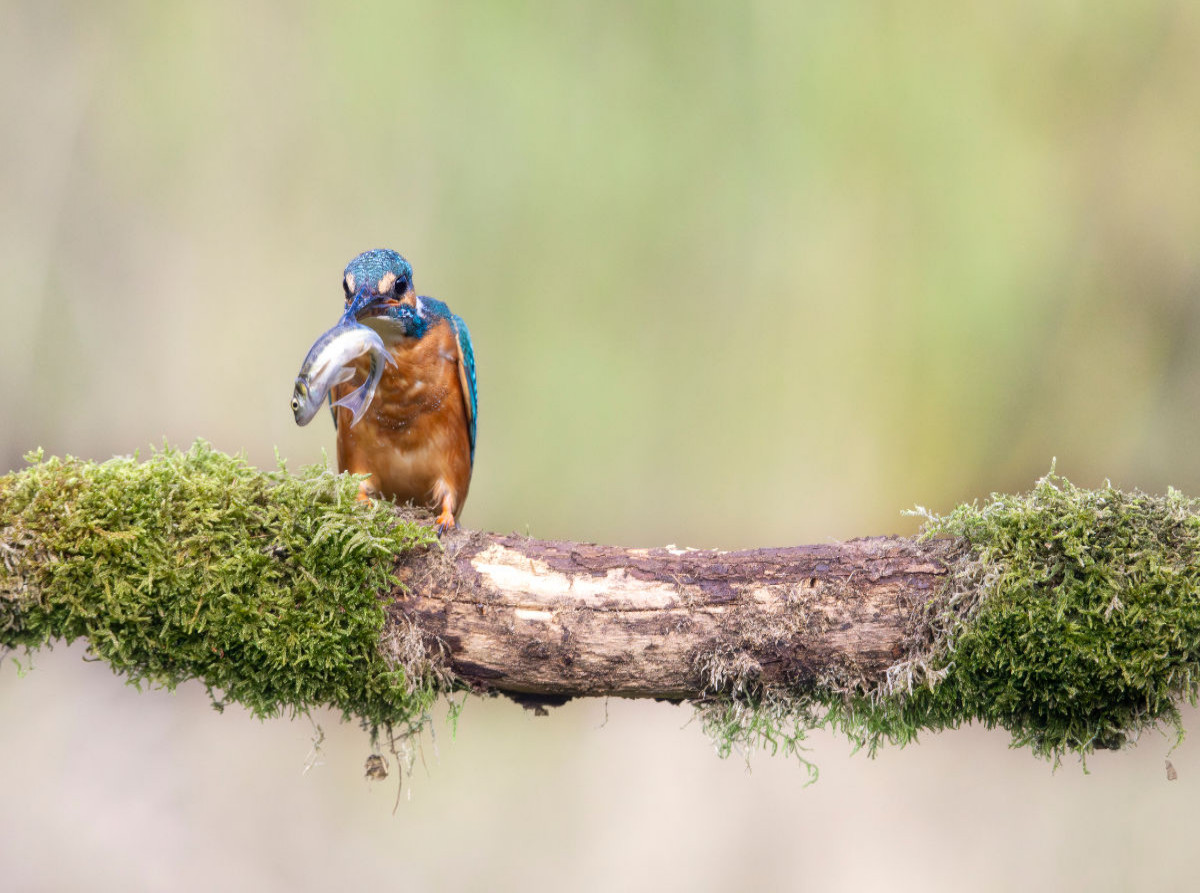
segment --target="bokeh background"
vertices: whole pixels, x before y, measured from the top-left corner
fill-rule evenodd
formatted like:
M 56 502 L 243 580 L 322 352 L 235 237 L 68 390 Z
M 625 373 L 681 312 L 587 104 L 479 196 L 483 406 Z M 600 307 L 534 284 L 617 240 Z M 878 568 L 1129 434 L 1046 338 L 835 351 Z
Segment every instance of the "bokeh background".
M 8 0 L 0 6 L 0 471 L 35 447 L 94 458 L 203 437 L 258 464 L 319 462 L 334 442 L 325 418 L 296 429 L 286 403 L 307 345 L 337 317 L 342 266 L 363 248 L 395 246 L 413 262 L 420 291 L 445 299 L 470 322 L 480 363 L 479 457 L 464 520 L 471 527 L 613 543 L 738 547 L 809 542 L 916 529 L 900 511 L 918 502 L 939 511 L 994 491 L 1025 489 L 1051 465 L 1081 484 L 1200 491 L 1200 5 L 1191 2 L 671 3 L 100 3 Z M 627 702 L 573 704 L 537 719 L 508 702 L 469 700 L 454 736 L 441 719 L 393 816 L 394 785 L 362 780 L 365 736 L 325 714 L 319 764 L 308 770 L 314 724 L 212 712 L 198 686 L 139 694 L 69 647 L 0 670 L 0 877 L 8 890 L 441 889 L 1191 889 L 1200 746 L 1193 739 L 1170 754 L 1180 780 L 1166 781 L 1167 738 L 1150 734 L 1134 750 L 1052 770 L 992 731 L 964 729 L 870 759 L 828 734 L 812 737 L 819 783 L 782 758 L 718 759 L 685 708 Z

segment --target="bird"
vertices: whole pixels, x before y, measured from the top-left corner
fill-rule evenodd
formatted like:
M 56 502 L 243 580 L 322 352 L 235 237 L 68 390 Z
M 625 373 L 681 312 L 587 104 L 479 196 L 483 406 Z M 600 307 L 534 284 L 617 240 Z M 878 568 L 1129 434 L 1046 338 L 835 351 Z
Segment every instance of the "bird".
M 475 455 L 478 403 L 474 348 L 466 323 L 442 301 L 415 293 L 411 263 L 393 249 L 375 249 L 358 254 L 344 269 L 342 283 L 344 298 L 343 321 L 365 325 L 380 335 L 394 362 L 386 365 L 373 399 L 356 425 L 349 407 L 332 405 L 351 392 L 368 373 L 369 358 L 366 354 L 354 361 L 355 378 L 337 385 L 330 392 L 339 471 L 365 475 L 357 494 L 360 501 L 381 497 L 428 507 L 437 512 L 436 528 L 439 535 L 455 528 L 468 493 Z

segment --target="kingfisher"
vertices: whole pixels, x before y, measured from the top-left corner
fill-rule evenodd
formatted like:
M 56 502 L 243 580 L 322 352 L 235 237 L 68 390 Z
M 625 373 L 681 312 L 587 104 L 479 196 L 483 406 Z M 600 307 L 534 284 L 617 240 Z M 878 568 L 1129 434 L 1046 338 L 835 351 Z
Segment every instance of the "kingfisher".
M 359 499 L 382 497 L 427 506 L 438 512 L 436 523 L 439 534 L 454 528 L 469 490 L 476 442 L 477 384 L 473 346 L 466 323 L 442 301 L 415 294 L 411 264 L 395 250 L 379 249 L 364 252 L 351 260 L 343 272 L 344 322 L 356 321 L 379 334 L 394 362 L 386 364 L 373 399 L 356 425 L 352 423 L 352 410 L 345 406 L 331 406 L 336 430 L 338 470 L 369 475 L 360 485 Z M 367 373 L 369 358 L 365 354 L 354 362 L 355 379 L 338 384 L 330 392 L 331 404 L 349 394 Z

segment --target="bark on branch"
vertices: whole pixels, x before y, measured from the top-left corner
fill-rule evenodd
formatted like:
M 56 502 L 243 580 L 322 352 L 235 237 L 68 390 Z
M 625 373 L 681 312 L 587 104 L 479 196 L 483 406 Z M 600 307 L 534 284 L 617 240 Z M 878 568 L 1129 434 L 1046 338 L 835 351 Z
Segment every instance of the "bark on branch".
M 478 688 L 559 698 L 609 695 L 676 699 L 701 697 L 713 681 L 713 659 L 727 661 L 724 672 L 769 683 L 801 684 L 850 669 L 861 679 L 879 681 L 885 669 L 909 652 L 914 637 L 914 616 L 947 574 L 948 541 L 917 542 L 897 537 L 860 539 L 838 544 L 728 552 L 666 549 L 633 549 L 495 535 L 458 533 L 444 541 L 445 552 L 404 558 L 398 572 L 405 586 L 395 592 L 396 609 L 445 647 L 451 671 Z

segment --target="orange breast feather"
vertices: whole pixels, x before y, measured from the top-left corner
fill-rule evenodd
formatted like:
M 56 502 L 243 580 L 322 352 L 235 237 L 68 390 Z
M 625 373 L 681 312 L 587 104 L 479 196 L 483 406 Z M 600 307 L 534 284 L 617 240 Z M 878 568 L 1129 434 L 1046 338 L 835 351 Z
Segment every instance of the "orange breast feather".
M 351 426 L 351 414 L 347 408 L 336 408 L 338 467 L 343 471 L 371 475 L 363 492 L 436 508 L 451 519 L 458 514 L 466 498 L 471 476 L 471 454 L 467 404 L 461 383 L 457 343 L 450 323 L 442 319 L 419 339 L 401 338 L 387 343 L 397 364 L 386 368 L 372 403 L 357 425 Z M 357 360 L 355 378 L 332 390 L 337 400 L 366 378 L 367 357 Z

